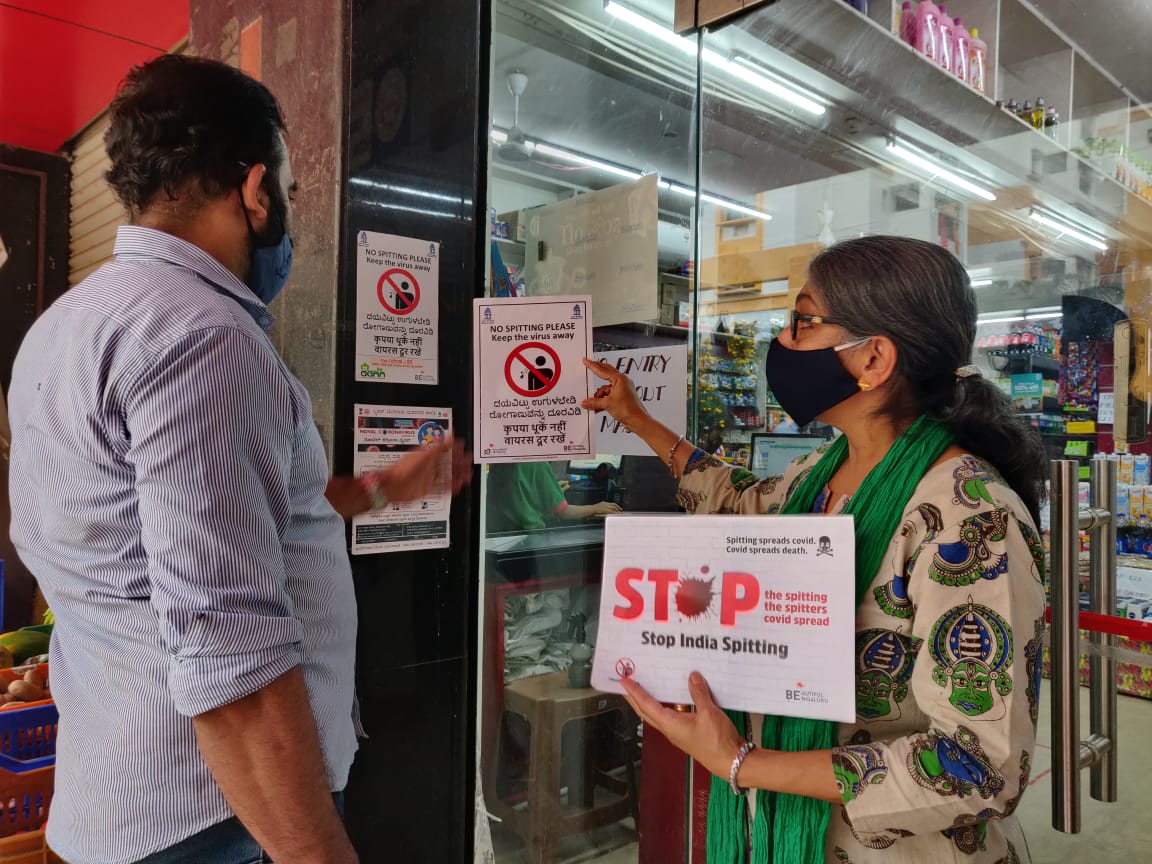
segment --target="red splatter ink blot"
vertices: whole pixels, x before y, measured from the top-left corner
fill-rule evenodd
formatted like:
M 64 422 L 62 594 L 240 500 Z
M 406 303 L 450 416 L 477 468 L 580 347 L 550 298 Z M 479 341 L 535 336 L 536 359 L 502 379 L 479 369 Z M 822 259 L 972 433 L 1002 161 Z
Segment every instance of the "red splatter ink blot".
M 686 618 L 693 619 L 701 617 L 708 612 L 714 593 L 712 589 L 714 579 L 705 579 L 689 577 L 685 577 L 680 580 L 676 593 L 675 599 L 677 611 Z M 707 568 L 702 568 L 702 572 L 707 572 Z

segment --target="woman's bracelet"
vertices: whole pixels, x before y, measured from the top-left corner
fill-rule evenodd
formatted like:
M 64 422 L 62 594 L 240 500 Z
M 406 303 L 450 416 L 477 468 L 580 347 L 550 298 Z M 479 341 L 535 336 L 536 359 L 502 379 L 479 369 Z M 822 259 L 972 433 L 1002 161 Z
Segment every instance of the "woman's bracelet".
M 733 794 L 737 796 L 742 796 L 746 794 L 749 789 L 738 786 L 736 779 L 739 771 L 745 759 L 752 750 L 756 749 L 757 745 L 751 741 L 746 741 L 739 749 L 733 761 L 730 769 L 728 781 Z
M 388 503 L 388 499 L 385 493 L 378 472 L 362 474 L 359 479 L 361 487 L 370 499 L 371 503 L 370 509 L 376 511 L 384 509 Z
M 667 466 L 669 471 L 673 477 L 678 477 L 674 469 L 674 459 L 676 451 L 679 446 L 685 439 L 685 438 L 682 434 L 670 449 L 667 461 Z

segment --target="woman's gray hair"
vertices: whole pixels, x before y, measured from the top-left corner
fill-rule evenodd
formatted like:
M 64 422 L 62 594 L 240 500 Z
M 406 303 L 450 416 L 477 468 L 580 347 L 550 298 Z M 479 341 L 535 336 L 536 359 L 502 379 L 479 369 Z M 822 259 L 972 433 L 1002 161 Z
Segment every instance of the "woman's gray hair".
M 976 333 L 977 303 L 967 272 L 959 260 L 945 249 L 929 242 L 904 237 L 875 235 L 837 243 L 816 256 L 809 266 L 809 286 L 823 301 L 829 316 L 843 321 L 853 337 L 886 336 L 896 347 L 896 366 L 883 413 L 902 424 L 926 413 L 948 426 L 959 446 L 991 463 L 1023 500 L 1036 521 L 1047 462 L 1039 435 L 1017 416 L 1010 401 L 995 384 L 978 375 L 959 375 L 970 367 Z

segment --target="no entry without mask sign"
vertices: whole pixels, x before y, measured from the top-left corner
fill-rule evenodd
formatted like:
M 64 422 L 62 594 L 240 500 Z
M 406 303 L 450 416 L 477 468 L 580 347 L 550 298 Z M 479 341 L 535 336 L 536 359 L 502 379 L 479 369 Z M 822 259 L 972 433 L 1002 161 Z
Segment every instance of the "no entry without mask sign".
M 718 703 L 726 709 L 848 722 L 856 717 L 854 676 L 855 554 L 852 517 L 762 516 L 640 516 L 609 516 L 606 526 L 601 604 L 592 683 L 599 690 L 622 693 L 621 678 L 633 678 L 662 703 L 691 703 L 686 679 L 693 670 L 704 674 Z

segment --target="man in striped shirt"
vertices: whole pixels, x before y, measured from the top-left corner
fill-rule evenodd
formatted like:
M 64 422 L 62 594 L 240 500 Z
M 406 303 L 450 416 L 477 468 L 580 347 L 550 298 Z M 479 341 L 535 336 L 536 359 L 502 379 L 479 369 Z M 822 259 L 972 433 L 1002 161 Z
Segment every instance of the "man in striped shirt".
M 129 210 L 131 225 L 119 230 L 114 259 L 67 293 L 37 321 L 20 349 L 11 386 L 13 539 L 56 613 L 50 673 L 61 716 L 55 792 L 48 829 L 49 844 L 70 864 L 240 864 L 270 859 L 282 864 L 347 864 L 357 859 L 337 811 L 358 739 L 353 682 L 356 611 L 343 520 L 326 498 L 326 460 L 305 390 L 276 354 L 265 332 L 273 320 L 266 307 L 289 275 L 292 181 L 279 105 L 264 86 L 222 63 L 169 55 L 133 71 L 111 108 L 109 181 Z M 433 448 L 408 456 L 341 510 L 421 496 L 433 483 L 442 452 Z

